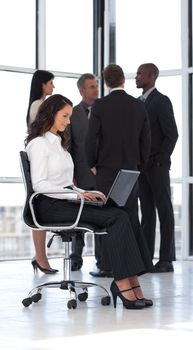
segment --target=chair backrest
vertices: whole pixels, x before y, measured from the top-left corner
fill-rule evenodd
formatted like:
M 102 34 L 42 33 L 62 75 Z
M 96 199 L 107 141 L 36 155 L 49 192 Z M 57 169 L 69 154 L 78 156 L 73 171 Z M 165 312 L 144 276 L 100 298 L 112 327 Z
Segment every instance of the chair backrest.
M 30 167 L 30 163 L 28 157 L 27 152 L 23 151 L 20 151 L 20 164 L 22 175 L 26 193 L 26 198 L 23 210 L 23 219 L 27 226 L 31 227 L 32 228 L 37 228 L 34 223 L 32 217 L 29 205 L 29 200 L 30 196 L 34 193 L 31 180 Z
M 19 156 L 20 154 L 20 165 L 24 184 L 26 193 L 26 198 L 23 210 L 23 219 L 26 225 L 33 229 L 37 229 L 37 227 L 34 222 L 32 216 L 29 204 L 29 200 L 32 194 L 34 193 L 31 180 L 30 165 L 30 163 L 28 157 L 27 152 L 23 151 L 20 151 Z M 106 230 L 104 229 L 99 228 L 94 225 L 91 225 L 86 223 L 82 223 L 80 226 L 70 229 L 67 230 L 67 228 L 73 224 L 75 223 L 73 222 L 66 222 L 62 223 L 54 223 L 53 227 L 54 226 L 63 226 L 62 230 L 65 231 L 66 228 L 67 234 L 71 234 L 73 232 L 85 232 L 90 231 L 88 232 L 93 232 L 102 234 L 106 234 Z M 52 229 L 52 227 L 49 227 L 49 231 L 54 232 L 56 231 Z M 52 226 L 51 224 L 47 224 L 47 225 Z M 58 229 L 56 230 L 58 233 Z

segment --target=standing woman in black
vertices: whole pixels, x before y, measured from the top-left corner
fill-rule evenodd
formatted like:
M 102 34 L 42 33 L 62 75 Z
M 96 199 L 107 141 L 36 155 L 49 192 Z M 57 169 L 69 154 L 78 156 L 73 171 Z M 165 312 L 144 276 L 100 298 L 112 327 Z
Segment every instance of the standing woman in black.
M 30 163 L 32 183 L 34 191 L 43 192 L 62 190 L 71 186 L 83 195 L 85 199 L 92 201 L 98 198 L 105 201 L 105 196 L 101 193 L 95 193 L 76 188 L 73 184 L 73 175 L 74 167 L 72 159 L 67 149 L 68 137 L 66 128 L 70 123 L 70 119 L 72 112 L 72 102 L 65 97 L 61 95 L 56 94 L 45 100 L 41 105 L 35 120 L 32 124 L 26 142 L 26 148 Z M 152 268 L 151 258 L 148 255 L 142 258 L 141 252 L 131 226 L 128 214 L 120 208 L 112 207 L 98 207 L 85 205 L 80 218 L 80 223 L 85 222 L 96 225 L 107 230 L 108 253 L 112 268 L 114 279 L 111 285 L 111 290 L 113 297 L 115 308 L 116 304 L 117 296 L 121 299 L 124 306 L 128 309 L 139 309 L 153 305 L 152 301 L 144 297 L 138 278 L 138 275 L 146 272 Z M 65 199 L 77 199 L 80 195 L 67 193 L 59 194 L 49 195 L 40 195 L 36 203 L 40 221 L 50 223 L 59 222 L 57 221 L 67 222 L 75 220 L 80 205 Z
M 32 122 L 35 120 L 37 113 L 39 107 L 46 98 L 53 93 L 54 83 L 53 85 L 54 74 L 48 71 L 42 70 L 37 70 L 33 75 L 31 83 L 30 94 L 26 120 L 28 130 L 30 127 Z M 46 232 L 42 231 L 32 230 L 32 233 L 35 250 L 35 256 L 32 260 L 32 265 L 35 272 L 39 268 L 43 272 L 47 274 L 54 274 L 59 270 L 52 269 L 49 264 L 46 252 Z
M 29 102 L 27 112 L 26 123 L 27 121 L 27 127 L 31 126 L 30 125 L 35 119 L 38 109 L 41 104 L 46 98 L 47 96 L 52 95 L 54 87 L 53 81 L 54 77 L 54 74 L 48 71 L 42 70 L 37 70 L 33 75 L 31 83 Z

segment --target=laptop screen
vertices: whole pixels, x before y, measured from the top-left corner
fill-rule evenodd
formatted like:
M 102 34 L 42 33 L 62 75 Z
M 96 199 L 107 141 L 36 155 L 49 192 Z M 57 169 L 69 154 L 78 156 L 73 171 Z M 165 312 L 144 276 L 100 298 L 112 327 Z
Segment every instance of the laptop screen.
M 130 194 L 135 184 L 140 173 L 139 171 L 131 170 L 121 169 L 118 173 L 109 192 L 107 198 L 107 202 L 109 198 L 110 199 L 114 201 L 117 205 L 118 206 L 123 206 L 125 205 Z

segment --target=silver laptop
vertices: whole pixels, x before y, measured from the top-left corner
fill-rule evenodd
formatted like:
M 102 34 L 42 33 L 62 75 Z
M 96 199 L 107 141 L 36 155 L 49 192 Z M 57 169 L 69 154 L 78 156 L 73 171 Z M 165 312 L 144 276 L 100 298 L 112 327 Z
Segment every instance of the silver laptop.
M 101 200 L 92 201 L 86 200 L 84 202 L 85 204 L 98 206 L 111 205 L 115 205 L 119 207 L 123 207 L 126 203 L 129 196 L 137 180 L 140 173 L 139 171 L 121 169 L 118 173 L 112 185 L 106 198 L 106 203 Z

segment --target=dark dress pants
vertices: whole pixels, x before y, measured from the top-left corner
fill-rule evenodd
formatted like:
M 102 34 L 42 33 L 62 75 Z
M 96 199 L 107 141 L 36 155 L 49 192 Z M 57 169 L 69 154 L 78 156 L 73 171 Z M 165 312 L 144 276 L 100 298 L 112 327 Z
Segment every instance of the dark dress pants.
M 83 249 L 85 245 L 84 240 L 85 236 L 84 233 L 81 233 L 77 236 L 79 237 L 73 237 L 72 240 L 72 252 L 70 256 L 72 261 L 72 262 L 76 262 L 78 264 L 82 265 L 83 261 L 82 255 L 83 253 Z M 101 236 L 97 234 L 96 234 L 94 238 L 95 242 L 95 247 L 94 247 L 96 263 L 96 266 L 100 269 L 102 268 L 101 263 L 101 258 L 102 254 L 101 249 Z
M 82 265 L 83 261 L 82 255 L 83 253 L 83 249 L 85 245 L 84 241 L 85 237 L 84 233 L 83 233 L 72 238 L 72 252 L 70 256 L 71 258 L 72 263 L 76 263 L 80 266 Z M 100 245 L 98 245 L 98 240 L 96 243 L 97 235 L 95 235 L 95 252 L 96 264 L 98 264 L 98 262 L 100 259 L 101 252 L 100 251 Z M 79 187 L 88 190 L 94 190 L 96 187 L 94 180 L 94 174 L 92 179 L 93 183 L 92 186 L 85 186 L 85 185 L 84 181 L 79 183 Z
M 81 266 L 83 262 L 83 258 L 82 257 L 84 245 L 85 245 L 84 240 L 84 233 L 80 233 L 78 237 L 76 236 L 72 238 L 72 252 L 70 256 L 72 262 L 75 262 Z
M 136 184 L 133 189 L 123 210 L 126 211 L 129 217 L 132 229 L 138 244 L 143 259 L 151 259 L 146 241 L 144 234 L 143 234 L 138 215 L 138 184 Z M 116 176 L 119 169 L 99 168 L 97 171 L 96 180 L 98 189 L 107 194 Z M 99 267 L 103 270 L 111 270 L 111 266 L 108 257 L 108 247 L 106 243 L 106 237 L 101 235 L 98 239 L 100 246 L 101 254 L 100 261 L 100 265 Z
M 141 223 L 144 234 L 146 238 L 152 259 L 153 259 L 154 255 L 155 244 L 156 226 L 156 208 L 157 210 L 160 223 L 160 239 L 159 260 L 166 261 L 171 261 L 175 260 L 175 249 L 174 226 L 174 217 L 173 208 L 171 200 L 170 180 L 169 171 L 169 165 L 164 165 L 162 166 L 154 166 L 150 168 L 146 171 L 141 173 L 139 177 L 140 201 L 142 217 Z
M 107 230 L 108 234 L 106 236 L 107 252 L 115 280 L 121 279 L 144 273 L 152 269 L 152 263 L 149 255 L 143 256 L 143 251 L 141 255 L 141 248 L 138 244 L 131 226 L 128 214 L 123 209 L 107 207 L 97 207 L 85 205 L 82 212 L 80 220 L 80 224 L 85 222 L 92 225 L 96 225 Z M 80 205 L 63 200 L 50 198 L 41 194 L 36 201 L 36 206 L 40 222 L 53 223 L 74 221 L 78 211 L 79 206 Z

